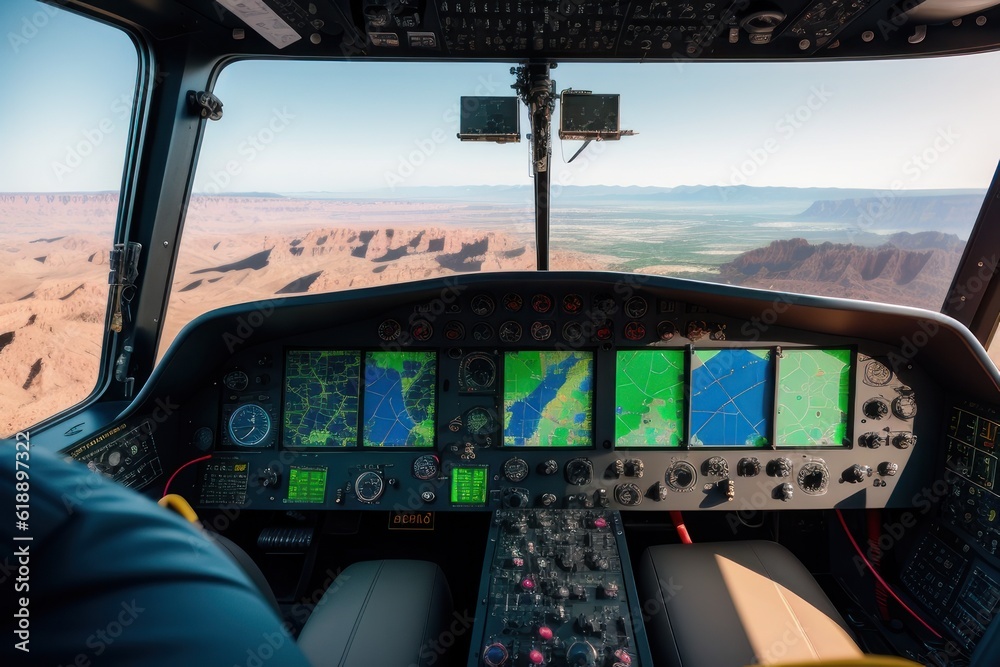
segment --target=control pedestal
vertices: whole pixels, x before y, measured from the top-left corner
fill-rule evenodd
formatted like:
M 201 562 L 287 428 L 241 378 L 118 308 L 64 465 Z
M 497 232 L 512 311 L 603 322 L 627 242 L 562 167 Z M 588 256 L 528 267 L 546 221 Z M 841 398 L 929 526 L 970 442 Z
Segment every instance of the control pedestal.
M 635 667 L 652 665 L 619 514 L 610 510 L 525 510 L 507 509 L 494 512 L 481 583 L 468 667 L 527 667 L 534 665 L 605 667 Z

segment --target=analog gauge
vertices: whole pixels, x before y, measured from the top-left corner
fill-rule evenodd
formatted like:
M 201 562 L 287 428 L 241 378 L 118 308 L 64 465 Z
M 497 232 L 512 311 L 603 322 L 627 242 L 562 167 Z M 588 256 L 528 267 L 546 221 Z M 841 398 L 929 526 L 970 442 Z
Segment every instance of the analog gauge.
M 535 294 L 531 300 L 532 309 L 538 313 L 546 313 L 550 311 L 552 307 L 552 300 L 550 296 L 546 294 Z
M 499 337 L 501 341 L 510 343 L 519 341 L 522 335 L 522 329 L 520 325 L 513 321 L 506 321 L 500 325 L 499 332 Z
M 510 312 L 519 312 L 523 306 L 523 299 L 518 293 L 506 293 L 503 298 L 503 305 L 506 310 Z
M 414 321 L 411 327 L 411 334 L 414 339 L 418 341 L 427 341 L 433 336 L 433 327 L 426 319 L 419 319 Z
M 523 481 L 529 475 L 529 467 L 526 461 L 518 457 L 514 457 L 509 459 L 504 463 L 503 470 L 505 478 L 511 482 L 518 483 Z
M 412 468 L 412 473 L 415 478 L 422 480 L 429 480 L 437 476 L 439 469 L 439 459 L 434 455 L 427 454 L 419 457 L 414 461 Z
M 595 336 L 598 340 L 605 341 L 610 340 L 613 336 L 613 325 L 611 320 L 606 320 L 598 326 L 595 331 Z
M 250 403 L 239 406 L 230 415 L 228 425 L 228 434 L 234 444 L 245 447 L 254 447 L 261 446 L 270 433 L 271 427 L 270 417 L 267 411 L 259 405 Z
M 665 471 L 665 481 L 668 487 L 673 490 L 682 492 L 689 491 L 693 488 L 697 480 L 697 473 L 693 466 L 686 461 L 676 461 Z
M 630 321 L 625 325 L 624 334 L 626 339 L 632 341 L 641 341 L 645 336 L 645 327 L 640 321 Z
M 870 398 L 862 405 L 862 412 L 868 419 L 879 420 L 883 418 L 888 414 L 889 408 L 885 401 L 880 398 Z
M 472 435 L 484 435 L 492 433 L 495 429 L 497 424 L 495 417 L 487 408 L 481 407 L 474 407 L 467 412 L 465 416 L 465 422 L 467 431 Z
M 446 323 L 444 327 L 444 335 L 447 340 L 453 341 L 462 340 L 465 335 L 465 329 L 461 322 L 453 320 Z
M 379 472 L 369 470 L 361 473 L 355 480 L 355 492 L 358 500 L 364 503 L 373 503 L 381 497 L 385 489 L 385 484 L 384 479 Z
M 564 339 L 570 342 L 576 342 L 582 340 L 583 336 L 583 327 L 577 322 L 570 321 L 563 328 L 562 334 Z
M 378 326 L 378 335 L 381 340 L 386 341 L 393 341 L 397 339 L 402 331 L 399 322 L 393 319 L 386 319 Z
M 797 478 L 800 487 L 807 495 L 824 495 L 827 491 L 830 478 L 829 472 L 825 464 L 822 461 L 816 460 L 807 462 L 801 466 Z
M 581 312 L 583 308 L 583 300 L 581 296 L 577 294 L 567 294 L 562 301 L 562 307 L 563 311 L 569 314 L 577 314 Z
M 864 382 L 869 385 L 874 386 L 884 386 L 890 383 L 893 378 L 893 373 L 889 368 L 880 362 L 875 360 L 871 360 L 865 365 L 864 376 Z
M 480 322 L 473 327 L 472 334 L 473 338 L 478 341 L 485 341 L 492 340 L 494 336 L 494 330 L 490 325 L 484 322 Z
M 495 303 L 492 298 L 484 294 L 480 294 L 473 297 L 470 306 L 473 313 L 478 316 L 483 317 L 488 316 L 494 312 L 495 307 Z
M 661 321 L 656 328 L 658 338 L 662 341 L 670 341 L 677 333 L 677 329 L 674 323 L 670 321 Z
M 531 324 L 530 332 L 532 338 L 537 341 L 544 341 L 549 339 L 552 334 L 552 325 L 546 322 L 535 322 Z
M 892 400 L 891 407 L 892 413 L 900 419 L 906 420 L 913 419 L 917 413 L 917 404 L 916 399 L 912 391 L 907 392 L 901 392 L 901 395 Z
M 607 294 L 600 294 L 595 297 L 593 302 L 594 310 L 607 316 L 612 314 L 616 311 L 616 306 L 614 298 Z
M 646 300 L 642 297 L 634 296 L 625 301 L 624 310 L 627 316 L 631 318 L 641 318 L 646 314 L 648 307 Z
M 701 320 L 693 320 L 687 323 L 687 338 L 692 341 L 697 341 L 704 337 L 708 332 L 708 326 L 706 322 Z
M 459 380 L 460 391 L 484 391 L 493 389 L 496 381 L 497 371 L 496 360 L 490 355 L 483 352 L 474 352 L 465 357 L 461 362 Z
M 233 391 L 242 391 L 246 389 L 249 383 L 249 379 L 246 373 L 240 370 L 234 370 L 224 376 L 223 382 L 225 387 Z

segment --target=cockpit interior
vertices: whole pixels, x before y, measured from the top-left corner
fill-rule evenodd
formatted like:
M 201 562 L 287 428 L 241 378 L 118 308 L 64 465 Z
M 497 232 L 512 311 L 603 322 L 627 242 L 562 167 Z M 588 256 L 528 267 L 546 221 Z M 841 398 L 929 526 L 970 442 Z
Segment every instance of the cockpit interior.
M 990 667 L 1000 664 L 1000 375 L 993 340 L 1000 314 L 1000 131 L 994 118 L 1000 47 L 1000 0 L 764 0 L 593 2 L 586 0 L 16 0 L 1 13 L 10 117 L 0 135 L 12 154 L 0 177 L 0 388 L 5 519 L 0 582 L 12 606 L 2 650 L 5 665 L 329 665 L 515 667 L 739 667 L 757 665 Z

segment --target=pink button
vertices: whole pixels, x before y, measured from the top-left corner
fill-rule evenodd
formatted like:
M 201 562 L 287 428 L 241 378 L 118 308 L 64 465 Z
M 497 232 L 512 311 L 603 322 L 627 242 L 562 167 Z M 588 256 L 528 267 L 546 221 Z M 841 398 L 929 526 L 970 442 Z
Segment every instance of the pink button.
M 540 638 L 546 641 L 553 639 L 553 633 L 552 629 L 546 626 L 541 626 L 538 630 L 538 634 Z
M 529 661 L 534 664 L 542 664 L 544 661 L 544 656 L 541 651 L 535 650 L 531 650 L 529 653 Z
M 534 582 L 531 578 L 527 577 L 521 581 L 521 585 L 523 589 L 528 590 L 533 590 L 535 586 Z
M 595 527 L 599 528 L 603 528 L 607 526 L 607 522 L 605 518 L 601 517 L 596 519 L 595 519 L 594 523 Z

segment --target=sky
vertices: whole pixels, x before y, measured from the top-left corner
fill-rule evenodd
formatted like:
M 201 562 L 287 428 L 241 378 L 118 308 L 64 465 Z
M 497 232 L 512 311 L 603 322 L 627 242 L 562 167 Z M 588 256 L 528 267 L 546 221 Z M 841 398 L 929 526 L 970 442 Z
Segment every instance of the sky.
M 994 123 L 1000 89 L 983 83 L 983 73 L 1000 71 L 1000 53 L 950 58 L 854 63 L 736 63 L 562 64 L 551 72 L 558 91 L 570 88 L 621 94 L 621 125 L 638 135 L 592 145 L 572 164 L 565 164 L 581 142 L 554 140 L 552 175 L 554 184 L 673 186 L 685 184 L 810 186 L 909 189 L 988 187 L 1000 156 L 1000 124 Z M 511 95 L 510 63 L 440 64 L 253 61 L 232 64 L 222 72 L 215 92 L 224 102 L 224 118 L 207 126 L 195 183 L 195 192 L 367 192 L 404 187 L 530 183 L 528 141 L 505 145 L 458 142 L 458 100 L 461 95 Z M 0 191 L 77 191 L 119 189 L 138 57 L 129 38 L 114 29 L 30 0 L 6 0 L 0 4 L 0 84 L 6 92 L 0 134 L 6 159 L 0 162 Z M 530 130 L 522 107 L 521 136 Z

